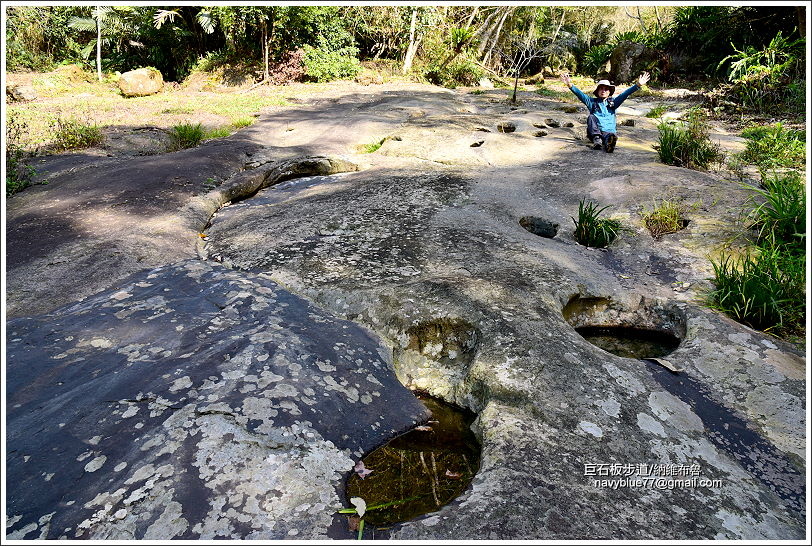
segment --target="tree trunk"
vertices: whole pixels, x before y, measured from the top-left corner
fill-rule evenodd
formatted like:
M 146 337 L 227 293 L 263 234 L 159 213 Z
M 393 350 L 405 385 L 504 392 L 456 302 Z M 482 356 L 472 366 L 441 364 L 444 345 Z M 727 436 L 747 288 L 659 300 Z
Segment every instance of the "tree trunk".
M 410 29 L 410 41 L 404 61 L 402 72 L 405 75 L 411 68 L 417 45 L 415 41 L 415 37 L 417 14 L 417 10 L 416 8 L 412 10 L 412 15 Z
M 798 27 L 801 38 L 806 38 L 806 7 L 800 6 L 796 6 L 796 10 L 798 21 Z
M 516 103 L 517 95 L 517 91 L 519 75 L 519 69 L 517 65 L 516 69 L 516 73 L 514 82 L 514 86 L 513 93 L 511 99 L 511 103 L 515 105 Z
M 101 57 L 101 44 L 102 40 L 101 23 L 101 15 L 100 6 L 97 6 L 96 16 L 97 36 L 97 42 L 96 47 L 97 59 L 96 58 L 98 82 L 102 82 Z
M 263 19 L 262 26 L 263 51 L 264 59 L 264 80 L 267 81 L 269 80 L 269 44 L 267 28 L 267 21 Z
M 487 64 L 488 60 L 490 59 L 492 52 L 498 41 L 500 36 L 503 25 L 505 21 L 510 14 L 512 10 L 507 10 L 502 16 L 497 27 L 495 34 L 490 47 L 487 53 L 483 59 L 483 64 Z

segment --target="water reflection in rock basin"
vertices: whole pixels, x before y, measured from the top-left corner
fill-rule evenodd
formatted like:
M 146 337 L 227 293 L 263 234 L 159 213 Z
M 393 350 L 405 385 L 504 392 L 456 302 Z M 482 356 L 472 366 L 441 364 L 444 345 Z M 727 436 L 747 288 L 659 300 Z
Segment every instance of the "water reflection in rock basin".
M 429 421 L 393 439 L 385 445 L 371 452 L 362 459 L 363 469 L 352 474 L 347 483 L 347 498 L 359 497 L 365 500 L 368 507 L 364 519 L 367 525 L 384 526 L 412 519 L 437 510 L 461 494 L 468 486 L 479 467 L 480 447 L 470 428 L 475 416 L 471 413 L 423 395 L 417 395 L 433 414 Z
M 665 332 L 625 327 L 597 327 L 589 326 L 576 328 L 577 332 L 589 342 L 606 351 L 621 357 L 637 359 L 662 357 L 674 351 L 681 344 L 679 339 Z

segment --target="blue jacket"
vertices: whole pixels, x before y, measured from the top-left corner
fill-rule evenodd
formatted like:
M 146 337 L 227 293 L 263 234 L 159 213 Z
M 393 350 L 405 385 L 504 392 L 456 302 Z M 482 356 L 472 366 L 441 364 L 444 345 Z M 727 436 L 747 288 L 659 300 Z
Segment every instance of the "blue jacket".
M 589 97 L 574 85 L 570 87 L 571 91 L 589 108 L 590 112 L 594 114 L 602 131 L 610 133 L 616 133 L 616 116 L 615 111 L 632 93 L 639 89 L 639 85 L 635 84 L 616 97 L 611 96 L 604 100 L 594 97 Z

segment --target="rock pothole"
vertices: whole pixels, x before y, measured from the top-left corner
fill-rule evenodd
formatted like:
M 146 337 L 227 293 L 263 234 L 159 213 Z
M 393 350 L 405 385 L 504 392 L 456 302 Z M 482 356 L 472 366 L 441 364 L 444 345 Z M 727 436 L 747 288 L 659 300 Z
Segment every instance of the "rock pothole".
M 524 216 L 519 221 L 520 226 L 529 232 L 535 235 L 546 238 L 552 238 L 557 235 L 559 224 L 557 223 L 533 216 Z
M 367 505 L 364 520 L 367 525 L 385 526 L 410 520 L 422 515 L 436 511 L 453 500 L 466 490 L 479 468 L 480 446 L 470 427 L 476 416 L 468 411 L 420 393 L 418 397 L 431 412 L 429 420 L 396 437 L 363 457 L 347 480 L 346 493 L 348 499 L 361 497 Z M 351 516 L 348 523 L 351 527 L 358 524 Z
M 474 361 L 481 342 L 481 331 L 470 323 L 460 318 L 439 318 L 418 323 L 408 328 L 401 338 L 401 344 L 393 350 L 393 363 L 397 377 L 406 387 L 416 391 L 421 391 L 449 402 L 460 402 L 464 397 L 466 375 Z
M 636 305 L 628 306 L 609 298 L 599 297 L 583 297 L 577 294 L 567 303 L 562 312 L 565 319 L 575 330 L 581 336 L 594 345 L 610 353 L 626 358 L 642 359 L 663 357 L 676 350 L 686 335 L 686 323 L 685 314 L 677 305 L 641 298 Z

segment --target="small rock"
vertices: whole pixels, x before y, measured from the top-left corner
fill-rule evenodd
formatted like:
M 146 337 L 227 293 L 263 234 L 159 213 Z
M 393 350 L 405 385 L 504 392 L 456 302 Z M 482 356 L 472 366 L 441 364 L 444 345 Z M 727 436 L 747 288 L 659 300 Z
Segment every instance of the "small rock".
M 628 126 L 632 127 L 635 126 L 635 120 L 633 119 L 626 119 L 620 124 L 624 126 Z
M 574 123 L 570 121 L 563 123 L 563 127 L 570 128 L 574 127 Z
M 516 127 L 514 123 L 510 122 L 502 122 L 497 125 L 497 130 L 502 133 L 511 133 L 515 131 Z
M 545 130 L 541 130 L 533 133 L 533 136 L 536 137 L 541 137 L 549 135 L 547 134 L 549 133 Z
M 545 122 L 548 127 L 555 128 L 559 128 L 560 126 L 560 122 L 556 120 L 551 118 L 547 118 L 546 120 L 545 118 Z
M 6 85 L 6 94 L 14 101 L 31 101 L 38 98 L 36 91 L 32 86 L 14 85 Z

